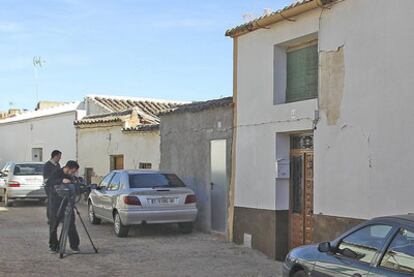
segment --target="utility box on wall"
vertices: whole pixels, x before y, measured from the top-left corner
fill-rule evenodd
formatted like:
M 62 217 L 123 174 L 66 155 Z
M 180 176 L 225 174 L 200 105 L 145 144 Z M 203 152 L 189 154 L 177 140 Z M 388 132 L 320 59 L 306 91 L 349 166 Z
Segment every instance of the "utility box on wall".
M 288 179 L 290 176 L 290 161 L 287 159 L 281 159 L 276 161 L 276 178 L 283 179 Z

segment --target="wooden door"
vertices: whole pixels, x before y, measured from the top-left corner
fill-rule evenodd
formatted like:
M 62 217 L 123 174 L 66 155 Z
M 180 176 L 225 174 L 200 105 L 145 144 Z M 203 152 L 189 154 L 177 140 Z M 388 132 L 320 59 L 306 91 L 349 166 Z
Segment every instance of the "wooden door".
M 115 159 L 115 168 L 113 169 L 118 170 L 124 169 L 124 159 L 123 155 L 118 155 L 120 156 L 116 156 Z
M 85 168 L 85 172 L 84 170 L 86 184 L 89 185 L 92 183 L 93 172 L 93 168 L 90 168 L 89 167 Z
M 310 150 L 293 150 L 291 153 L 291 165 L 290 188 L 290 225 L 290 248 L 312 243 L 313 239 L 313 190 L 313 152 Z
M 124 169 L 124 156 L 122 155 L 112 155 L 110 158 L 110 170 L 120 170 Z

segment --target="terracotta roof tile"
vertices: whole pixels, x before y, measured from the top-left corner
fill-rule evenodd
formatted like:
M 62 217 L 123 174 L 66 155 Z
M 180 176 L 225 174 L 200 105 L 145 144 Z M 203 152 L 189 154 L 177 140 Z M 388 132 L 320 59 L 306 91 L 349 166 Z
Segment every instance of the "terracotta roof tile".
M 155 131 L 159 130 L 159 124 L 146 124 L 142 125 L 139 125 L 135 127 L 131 127 L 122 129 L 123 132 L 148 132 Z
M 163 100 L 151 99 L 129 98 L 125 97 L 109 96 L 87 96 L 90 98 L 110 112 L 117 112 L 121 111 L 135 107 L 138 107 L 144 112 L 151 116 L 157 116 L 161 112 L 172 108 L 183 103 L 182 102 Z
M 118 112 L 101 114 L 97 115 L 93 115 L 87 116 L 81 119 L 74 122 L 74 125 L 84 125 L 101 123 L 122 122 L 122 117 L 124 116 L 131 115 L 133 111 L 133 109 L 129 109 L 122 111 Z
M 270 19 L 279 17 L 286 20 L 284 13 L 289 11 L 299 6 L 306 5 L 312 5 L 311 1 L 315 3 L 314 7 L 325 5 L 334 2 L 338 0 L 300 0 L 273 12 L 269 14 L 264 15 L 248 22 L 227 30 L 225 34 L 227 36 L 233 37 L 242 34 L 256 30 L 260 28 L 266 27 L 270 24 L 262 25 L 263 22 L 268 22 Z

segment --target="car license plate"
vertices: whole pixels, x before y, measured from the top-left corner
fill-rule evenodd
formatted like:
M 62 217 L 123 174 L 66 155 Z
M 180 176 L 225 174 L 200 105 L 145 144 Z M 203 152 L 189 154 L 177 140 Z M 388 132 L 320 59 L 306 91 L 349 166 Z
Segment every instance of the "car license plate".
M 162 205 L 169 204 L 175 204 L 177 199 L 178 198 L 170 198 L 165 197 L 161 198 L 157 198 L 149 199 L 149 202 L 152 204 L 164 204 Z

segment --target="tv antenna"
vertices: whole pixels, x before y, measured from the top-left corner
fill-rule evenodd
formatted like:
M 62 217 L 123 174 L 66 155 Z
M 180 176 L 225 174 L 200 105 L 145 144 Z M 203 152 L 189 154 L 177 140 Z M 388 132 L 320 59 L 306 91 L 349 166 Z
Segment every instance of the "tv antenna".
M 42 56 L 34 56 L 33 59 L 34 72 L 35 82 L 35 86 L 36 102 L 40 101 L 39 100 L 39 95 L 38 90 L 39 86 L 38 81 L 38 69 L 42 68 L 45 62 L 41 57 Z

